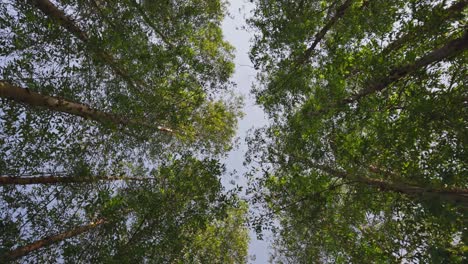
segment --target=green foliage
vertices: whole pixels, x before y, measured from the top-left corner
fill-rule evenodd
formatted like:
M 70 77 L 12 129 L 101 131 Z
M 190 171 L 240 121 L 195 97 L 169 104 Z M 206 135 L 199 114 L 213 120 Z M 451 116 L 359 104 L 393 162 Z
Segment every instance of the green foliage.
M 194 240 L 192 246 L 183 251 L 183 258 L 179 263 L 246 263 L 247 259 L 249 236 L 247 226 L 247 203 L 241 202 L 238 208 L 228 208 L 226 218 L 222 219 L 217 219 L 207 226 L 207 228 L 196 235 Z
M 1 130 L 1 172 L 5 174 L 38 173 L 45 168 L 63 171 L 76 155 L 87 161 L 93 170 L 105 170 L 112 174 L 111 168 L 124 159 L 126 163 L 138 163 L 137 157 L 154 163 L 167 151 L 190 149 L 195 151 L 219 155 L 232 147 L 230 140 L 236 128 L 240 104 L 239 100 L 229 97 L 232 85 L 229 79 L 233 72 L 233 47 L 223 40 L 220 27 L 225 11 L 224 3 L 217 0 L 209 1 L 173 1 L 151 5 L 145 8 L 134 0 L 128 0 L 121 3 L 105 1 L 62 1 L 55 6 L 82 32 L 77 34 L 31 3 L 6 2 L 0 6 L 1 34 L 5 36 L 0 47 L 1 64 L 0 71 L 2 79 L 35 92 L 81 103 L 135 122 L 125 127 L 104 120 L 100 124 L 66 114 L 24 106 L 3 98 L 0 114 Z M 165 127 L 175 132 L 171 135 L 160 131 L 157 127 Z M 213 100 L 215 92 L 217 97 L 227 100 Z M 96 153 L 104 154 L 98 158 Z
M 230 260 L 234 263 L 244 263 L 248 241 L 247 231 L 245 227 L 246 204 L 236 205 L 236 198 L 234 194 L 224 192 L 219 179 L 224 172 L 223 166 L 216 161 L 207 159 L 201 161 L 189 156 L 184 156 L 159 167 L 150 174 L 154 180 L 142 182 L 99 182 L 92 184 L 65 185 L 61 186 L 36 186 L 31 190 L 15 186 L 2 192 L 2 228 L 9 231 L 1 234 L 6 243 L 2 244 L 2 253 L 6 253 L 10 248 L 25 245 L 41 238 L 65 231 L 103 219 L 105 223 L 82 234 L 37 251 L 31 252 L 20 261 L 30 261 L 39 259 L 44 262 L 52 262 L 60 257 L 67 261 L 77 261 L 99 263 L 128 263 L 132 262 L 179 263 L 185 258 L 196 259 L 205 259 L 215 253 L 215 257 L 221 261 Z M 20 211 L 25 215 L 18 219 L 15 215 Z M 213 232 L 224 235 L 212 237 Z M 212 246 L 216 248 L 217 252 L 211 252 Z M 21 235 L 28 231 L 28 236 Z M 207 239 L 212 239 L 212 244 Z
M 75 230 L 93 223 L 101 223 L 82 233 L 26 253 L 19 261 L 49 263 L 58 261 L 85 263 L 178 263 L 186 256 L 195 256 L 193 248 L 206 249 L 200 258 L 206 258 L 214 248 L 219 261 L 230 260 L 236 263 L 245 263 L 248 237 L 245 228 L 245 206 L 236 207 L 236 194 L 223 191 L 220 180 L 225 168 L 216 160 L 231 149 L 242 102 L 232 91 L 233 85 L 229 80 L 234 71 L 233 47 L 223 39 L 220 25 L 226 11 L 224 1 L 215 0 L 171 1 L 123 1 L 67 0 L 50 2 L 39 1 L 5 1 L 0 4 L 0 79 L 4 82 L 47 96 L 69 101 L 88 106 L 95 112 L 104 112 L 127 122 L 116 122 L 110 118 L 96 121 L 58 111 L 53 107 L 36 107 L 0 94 L 0 175 L 13 176 L 75 177 L 85 180 L 80 183 L 58 183 L 54 185 L 0 186 L 0 259 L 15 250 L 45 238 Z M 202 245 L 201 237 L 209 237 L 214 232 L 222 232 L 224 236 L 215 239 L 216 247 Z M 114 180 L 98 180 L 108 176 Z
M 262 171 L 252 188 L 257 194 L 256 201 L 263 202 L 267 215 L 275 214 L 280 224 L 276 229 L 276 249 L 273 260 L 279 263 L 303 263 L 318 262 L 354 263 L 445 262 L 461 263 L 467 259 L 461 248 L 465 247 L 467 202 L 465 198 L 467 191 L 466 121 L 468 117 L 466 109 L 466 30 L 464 20 L 467 1 L 354 1 L 332 25 L 314 49 L 309 50 L 317 33 L 332 21 L 337 9 L 344 1 L 255 1 L 257 5 L 250 23 L 256 33 L 250 56 L 260 71 L 254 94 L 273 121 L 272 125 L 255 133 L 250 140 L 250 153 L 248 159 L 254 169 Z M 433 60 L 435 52 L 447 52 L 456 38 L 462 43 L 457 51 Z M 453 195 L 448 199 L 444 192 Z M 415 188 L 425 191 L 414 192 Z

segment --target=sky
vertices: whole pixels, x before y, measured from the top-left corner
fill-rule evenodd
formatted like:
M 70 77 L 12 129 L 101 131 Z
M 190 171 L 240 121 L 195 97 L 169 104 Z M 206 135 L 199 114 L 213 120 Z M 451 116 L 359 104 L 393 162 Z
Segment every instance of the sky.
M 247 185 L 247 180 L 244 176 L 246 170 L 243 166 L 244 156 L 247 149 L 245 138 L 249 129 L 262 127 L 267 124 L 267 120 L 266 116 L 260 107 L 255 104 L 255 99 L 250 93 L 256 74 L 248 55 L 252 33 L 243 28 L 246 24 L 245 20 L 249 15 L 254 6 L 253 4 L 246 0 L 231 0 L 228 9 L 229 15 L 225 17 L 222 26 L 224 37 L 228 42 L 236 48 L 235 56 L 235 64 L 236 68 L 235 73 L 231 80 L 236 83 L 235 92 L 244 96 L 244 106 L 243 111 L 245 115 L 239 123 L 238 128 L 237 135 L 240 139 L 240 144 L 238 148 L 230 152 L 225 162 L 227 166 L 228 171 L 236 170 L 239 177 L 236 181 L 237 184 L 245 188 Z M 250 231 L 251 242 L 249 248 L 249 256 L 256 256 L 250 259 L 250 263 L 268 263 L 269 256 L 268 235 L 265 236 L 263 241 L 257 240 L 255 232 Z M 230 179 L 223 179 L 223 183 L 228 188 Z

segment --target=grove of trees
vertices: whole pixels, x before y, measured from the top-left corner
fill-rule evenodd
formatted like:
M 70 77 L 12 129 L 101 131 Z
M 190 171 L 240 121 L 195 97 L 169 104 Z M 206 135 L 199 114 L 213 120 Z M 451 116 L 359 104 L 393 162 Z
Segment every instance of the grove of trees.
M 0 2 L 0 263 L 248 263 L 249 226 L 260 234 L 267 229 L 273 233 L 271 263 L 464 263 L 468 261 L 468 114 L 467 63 L 468 55 L 467 0 L 252 0 L 255 7 L 246 23 L 253 36 L 249 55 L 258 75 L 251 91 L 270 119 L 268 126 L 252 131 L 246 141 L 249 147 L 245 162 L 249 184 L 245 196 L 239 188 L 225 189 L 220 178 L 229 174 L 222 159 L 236 146 L 237 121 L 242 117 L 242 101 L 231 78 L 234 72 L 234 48 L 224 40 L 221 27 L 229 2 L 222 0 L 76 0 L 4 0 Z
M 271 125 L 251 135 L 249 161 L 251 165 L 257 202 L 263 202 L 266 216 L 275 215 L 275 220 L 258 218 L 255 225 L 270 225 L 275 235 L 273 263 L 463 263 L 468 261 L 468 155 L 468 114 L 467 61 L 468 35 L 466 19 L 468 1 L 381 0 L 307 1 L 258 1 L 249 25 L 256 31 L 250 57 L 259 72 L 254 92 L 258 103 L 262 105 L 272 120 Z
M 0 99 L 0 262 L 13 261 L 24 263 L 205 263 L 206 259 L 218 263 L 244 263 L 247 256 L 248 238 L 246 226 L 247 205 L 232 191 L 226 191 L 219 181 L 226 171 L 219 160 L 231 148 L 241 105 L 240 98 L 233 93 L 233 85 L 229 80 L 233 70 L 233 47 L 223 40 L 220 24 L 225 14 L 225 3 L 217 0 L 203 1 L 84 1 L 13 0 L 0 2 Z

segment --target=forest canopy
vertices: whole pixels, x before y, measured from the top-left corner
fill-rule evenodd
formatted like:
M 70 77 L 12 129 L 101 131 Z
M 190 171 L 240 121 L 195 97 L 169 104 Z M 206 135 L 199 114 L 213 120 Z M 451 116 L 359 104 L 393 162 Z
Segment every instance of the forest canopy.
M 208 258 L 217 263 L 244 263 L 247 256 L 246 206 L 233 191 L 225 190 L 220 181 L 226 170 L 220 159 L 233 145 L 232 141 L 241 109 L 241 98 L 233 93 L 233 85 L 229 79 L 234 70 L 232 45 L 223 40 L 220 24 L 225 14 L 226 3 L 217 0 L 140 2 L 134 0 L 116 1 L 65 1 L 32 0 L 28 1 L 3 1 L 0 5 L 0 96 L 1 100 L 0 119 L 0 258 L 4 261 L 39 263 L 47 262 L 100 263 L 116 262 L 123 263 L 202 263 Z
M 246 139 L 245 175 L 236 175 L 250 180 L 244 193 L 241 186 L 226 188 L 221 179 L 236 173 L 227 170 L 226 158 L 237 145 L 238 125 L 244 105 L 235 84 L 234 47 L 223 38 L 222 22 L 228 14 L 228 0 L 113 1 L 85 0 L 7 0 L 0 2 L 0 263 L 249 263 L 249 227 L 260 236 L 272 232 L 271 263 L 464 263 L 468 261 L 468 176 L 467 0 L 327 0 L 252 0 L 253 10 L 245 23 L 252 36 L 249 55 L 257 74 L 251 92 L 269 118 L 268 125 L 251 131 Z
M 250 139 L 250 160 L 254 184 L 251 191 L 257 193 L 255 201 L 263 202 L 264 215 L 274 215 L 278 224 L 271 227 L 275 232 L 273 263 L 462 263 L 468 260 L 467 212 L 468 208 L 467 134 L 468 120 L 467 60 L 468 32 L 466 27 L 467 1 L 361 1 L 279 1 L 255 1 L 256 7 L 249 22 L 255 33 L 250 56 L 259 73 L 253 92 L 272 120 L 271 125 L 255 132 Z M 267 224 L 273 220 L 259 217 L 256 225 Z

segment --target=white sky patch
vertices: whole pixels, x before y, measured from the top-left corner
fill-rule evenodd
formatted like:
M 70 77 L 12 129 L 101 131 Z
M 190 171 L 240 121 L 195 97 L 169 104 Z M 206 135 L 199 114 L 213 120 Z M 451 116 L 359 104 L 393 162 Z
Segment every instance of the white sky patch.
M 234 185 L 231 183 L 233 179 L 229 177 L 222 178 L 223 185 L 228 189 L 232 189 L 235 185 L 242 186 L 244 190 L 247 186 L 247 180 L 244 176 L 246 170 L 243 165 L 244 157 L 248 147 L 245 141 L 248 130 L 252 128 L 259 128 L 267 124 L 267 120 L 266 115 L 260 107 L 255 104 L 255 99 L 250 93 L 257 73 L 254 69 L 248 55 L 253 35 L 253 32 L 248 32 L 244 28 L 246 25 L 246 20 L 255 6 L 248 1 L 243 0 L 230 1 L 228 8 L 229 15 L 225 17 L 222 26 L 224 37 L 229 43 L 235 47 L 235 71 L 234 75 L 231 79 L 236 85 L 235 92 L 244 96 L 244 106 L 243 111 L 245 115 L 239 122 L 236 137 L 239 137 L 240 141 L 239 147 L 230 152 L 225 161 L 228 171 L 236 170 L 239 178 L 234 179 Z M 250 231 L 250 236 L 249 255 L 254 257 L 250 258 L 249 263 L 268 263 L 269 255 L 271 250 L 269 247 L 269 237 L 266 233 L 263 241 L 257 240 L 256 235 L 254 231 Z M 241 197 L 245 196 L 242 192 Z

